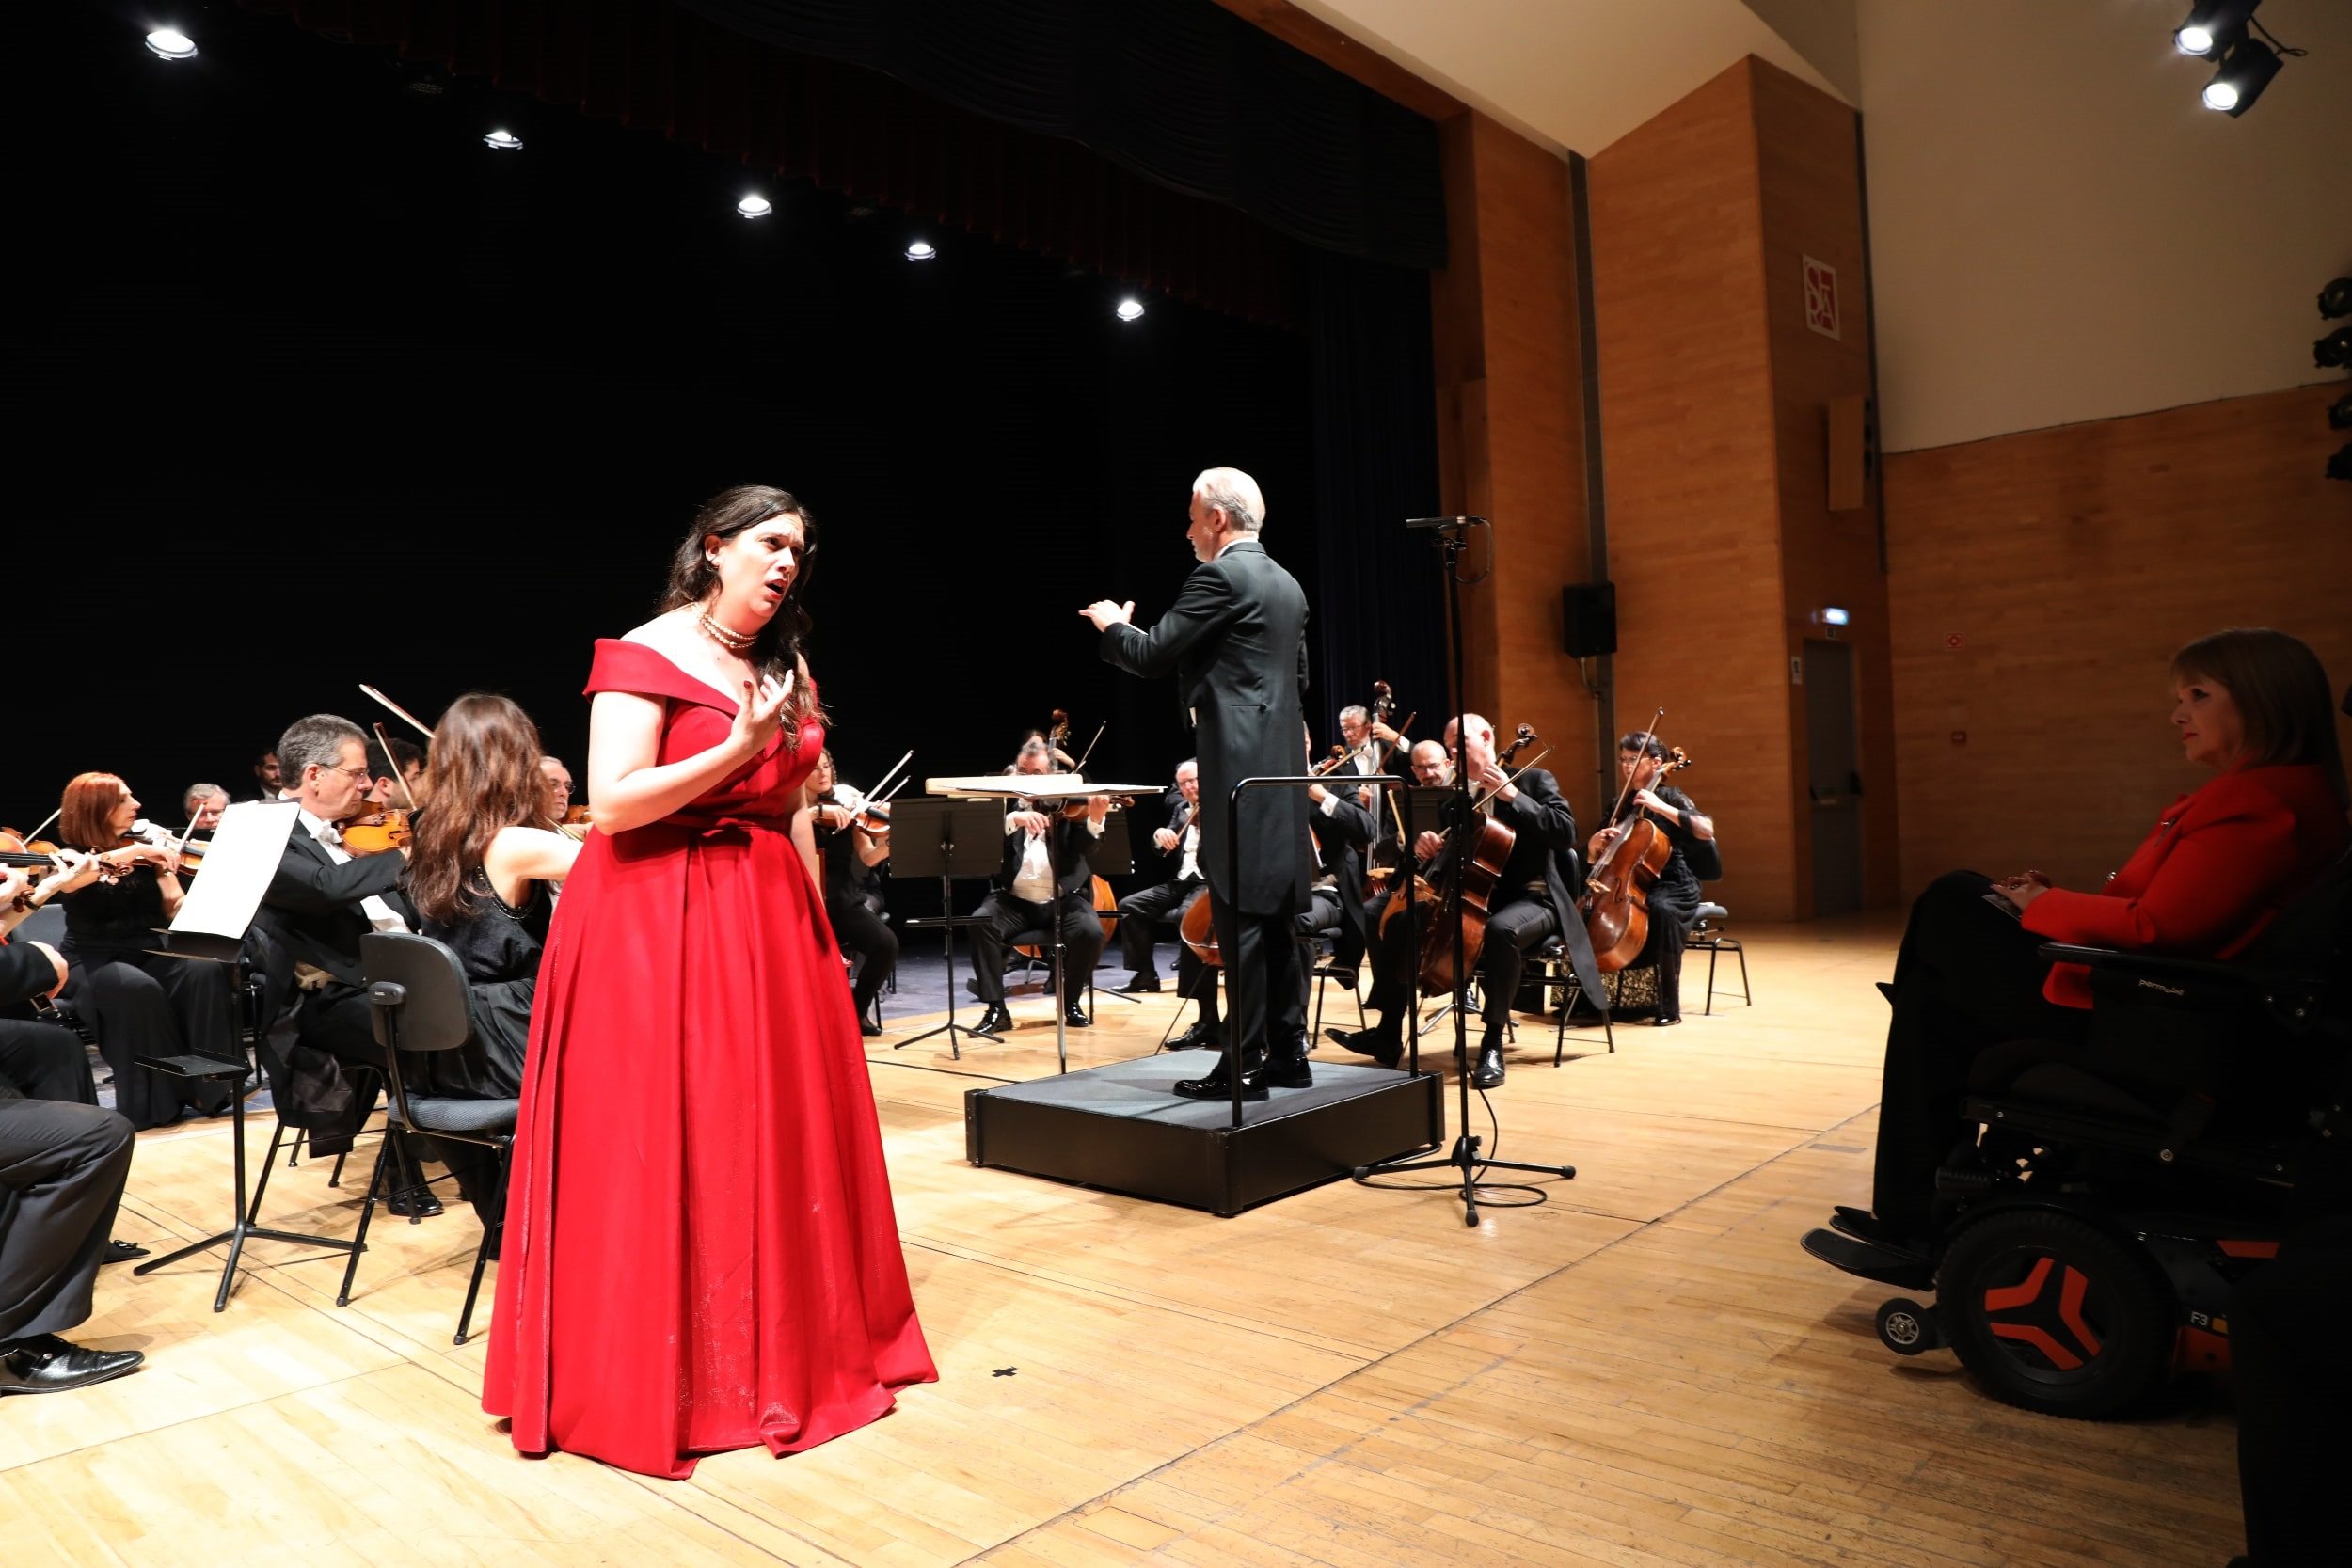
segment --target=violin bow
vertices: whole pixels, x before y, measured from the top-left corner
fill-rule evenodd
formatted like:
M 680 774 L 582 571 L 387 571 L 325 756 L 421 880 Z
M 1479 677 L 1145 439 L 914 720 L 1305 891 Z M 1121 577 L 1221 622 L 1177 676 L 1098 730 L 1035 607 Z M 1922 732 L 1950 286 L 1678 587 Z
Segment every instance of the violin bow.
M 1613 825 L 1631 794 L 1634 774 L 1638 772 L 1638 765 L 1634 771 L 1628 774 L 1610 816 Z M 1592 868 L 1588 880 L 1588 886 L 1597 879 L 1600 870 L 1611 863 L 1618 846 L 1624 840 L 1621 836 L 1613 840 Z M 1657 709 L 1643 735 L 1642 756 L 1648 756 L 1648 745 L 1654 742 L 1656 727 L 1665 711 L 1662 705 Z
M 376 689 L 361 682 L 358 688 L 361 691 L 394 714 L 409 723 L 430 742 L 433 736 L 433 730 L 408 711 Z M 389 746 L 386 753 L 389 756 Z
M 1515 783 L 1517 779 L 1533 768 L 1546 756 L 1552 748 L 1548 745 L 1526 763 L 1521 765 L 1506 775 L 1506 784 Z M 1473 803 L 1473 811 L 1481 810 L 1497 797 L 1501 785 L 1477 799 Z
M 1073 773 L 1082 774 L 1087 761 L 1106 728 L 1106 721 L 1098 723 L 1097 730 L 1085 750 L 1070 769 Z
M 870 802 L 882 796 L 883 789 L 914 755 L 911 748 L 891 768 L 886 771 L 866 795 L 866 799 Z
M 379 720 L 371 726 L 382 749 L 386 762 L 393 768 L 393 775 L 411 813 L 419 809 L 413 794 L 399 765 L 399 761 L 390 745 L 383 724 Z

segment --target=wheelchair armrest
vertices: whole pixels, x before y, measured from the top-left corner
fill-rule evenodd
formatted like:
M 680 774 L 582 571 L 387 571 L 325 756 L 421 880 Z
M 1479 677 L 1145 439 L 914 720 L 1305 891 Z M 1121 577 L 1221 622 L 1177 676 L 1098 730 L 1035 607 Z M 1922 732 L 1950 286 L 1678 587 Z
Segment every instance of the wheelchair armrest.
M 2254 990 L 2315 990 L 2324 986 L 2325 977 L 2315 974 L 2254 969 L 2241 964 L 2048 942 L 2039 948 L 2040 957 L 2052 962 L 2069 963 L 2162 982 L 2168 980 L 2184 985 L 2200 982 L 2224 984 Z

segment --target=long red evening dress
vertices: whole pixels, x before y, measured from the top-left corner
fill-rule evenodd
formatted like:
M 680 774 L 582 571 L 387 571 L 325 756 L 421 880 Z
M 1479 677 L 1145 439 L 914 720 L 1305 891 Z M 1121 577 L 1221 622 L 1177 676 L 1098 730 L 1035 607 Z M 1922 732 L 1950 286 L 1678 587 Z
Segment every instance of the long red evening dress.
M 666 819 L 612 837 L 592 830 L 558 903 L 542 962 L 530 1037 L 483 1402 L 528 1454 L 565 1449 L 643 1474 L 685 1479 L 699 1455 L 763 1444 L 777 1455 L 814 1447 L 888 1412 L 898 1387 L 937 1377 L 913 1307 L 858 1024 L 834 938 L 787 831 L 792 797 L 817 762 L 825 732 L 815 719 L 783 735 L 745 771 Z M 645 694 L 666 704 L 658 760 L 666 764 L 705 751 L 728 734 L 737 704 L 642 643 L 599 640 L 588 689 Z

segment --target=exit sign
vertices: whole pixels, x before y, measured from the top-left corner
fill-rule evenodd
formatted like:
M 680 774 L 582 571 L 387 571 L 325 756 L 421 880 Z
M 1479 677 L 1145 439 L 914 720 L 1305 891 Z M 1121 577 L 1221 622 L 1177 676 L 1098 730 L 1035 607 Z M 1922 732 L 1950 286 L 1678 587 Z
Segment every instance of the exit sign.
M 1833 339 L 1841 338 L 1839 322 L 1836 268 L 1806 255 L 1803 260 L 1804 306 L 1806 324 L 1811 330 Z

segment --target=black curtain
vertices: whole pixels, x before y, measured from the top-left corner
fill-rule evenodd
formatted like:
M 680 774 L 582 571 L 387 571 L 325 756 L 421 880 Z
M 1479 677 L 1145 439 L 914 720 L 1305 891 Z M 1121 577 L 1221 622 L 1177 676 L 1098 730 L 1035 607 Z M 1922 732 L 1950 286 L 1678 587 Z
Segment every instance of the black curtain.
M 1441 580 L 1430 532 L 1405 531 L 1406 518 L 1435 514 L 1438 498 L 1428 277 L 1424 273 L 1311 251 L 1307 288 L 1313 413 L 1319 594 L 1314 607 L 1315 690 L 1311 713 L 1319 737 L 1330 729 L 1338 707 L 1371 703 L 1373 681 L 1388 681 L 1399 705 L 1398 720 L 1417 709 L 1416 739 L 1440 735 L 1447 706 Z

